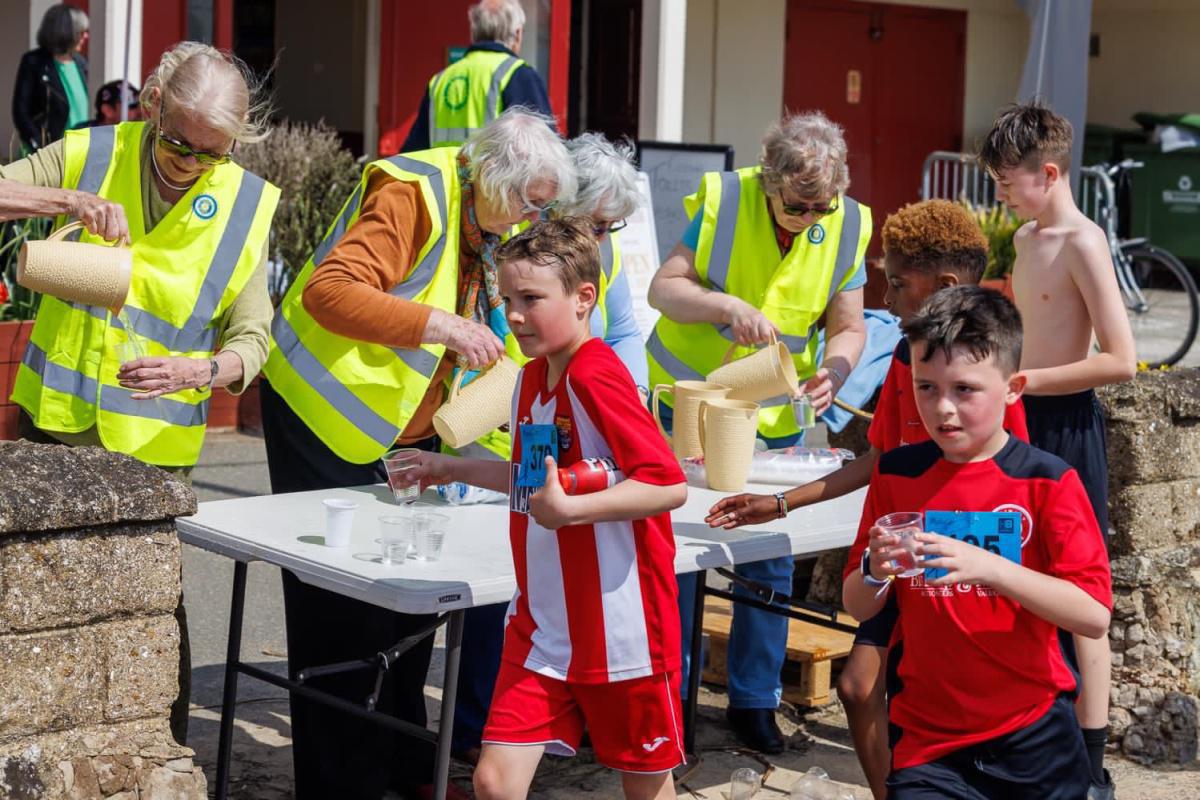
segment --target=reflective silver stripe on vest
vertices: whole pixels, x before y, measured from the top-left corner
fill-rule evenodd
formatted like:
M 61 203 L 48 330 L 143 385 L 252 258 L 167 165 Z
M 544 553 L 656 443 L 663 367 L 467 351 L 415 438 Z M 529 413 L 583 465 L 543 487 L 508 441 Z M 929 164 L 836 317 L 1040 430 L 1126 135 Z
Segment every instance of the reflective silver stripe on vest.
M 244 172 L 228 221 L 208 266 L 193 309 L 186 323 L 180 328 L 148 311 L 131 306 L 125 306 L 125 316 L 136 333 L 160 344 L 168 350 L 174 352 L 213 351 L 216 347 L 217 332 L 211 323 L 224 293 L 233 277 L 242 252 L 245 247 L 265 185 L 264 179 L 248 172 Z M 74 305 L 100 318 L 105 318 L 103 309 Z M 124 328 L 122 322 L 114 316 L 112 323 L 115 327 Z
M 614 252 L 611 240 L 612 234 L 606 235 L 600 245 L 601 268 L 606 279 L 611 284 L 614 266 Z
M 857 245 L 861 228 L 861 209 L 858 203 L 850 197 L 843 197 L 843 216 L 841 232 L 839 238 L 834 274 L 829 289 L 828 300 L 832 300 L 850 270 L 856 266 Z
M 445 180 L 441 169 L 437 166 L 400 155 L 388 158 L 388 162 L 403 170 L 424 176 L 428 179 L 442 222 L 442 230 L 438 238 L 422 259 L 403 281 L 392 288 L 389 292 L 396 296 L 411 300 L 431 283 L 446 247 L 447 231 L 452 223 L 448 218 Z
M 345 233 L 351 219 L 358 210 L 362 198 L 363 186 L 361 180 L 333 228 L 327 234 L 315 250 L 312 259 L 314 266 L 319 266 L 329 252 Z
M 293 328 L 282 314 L 276 314 L 272 326 L 272 334 L 283 356 L 304 380 L 327 402 L 351 424 L 364 434 L 385 448 L 390 448 L 400 433 L 400 429 L 379 415 L 335 378 L 299 340 Z
M 442 144 L 447 144 L 460 145 L 465 142 L 470 135 L 476 129 L 470 128 L 453 128 L 431 127 L 430 141 L 431 145 Z
M 677 381 L 682 380 L 704 380 L 704 376 L 693 369 L 668 350 L 659 336 L 656 328 L 651 334 L 646 345 L 647 351 L 668 374 Z
M 114 126 L 100 126 L 91 129 L 87 154 L 78 184 L 75 188 L 82 191 L 94 194 L 98 193 L 100 189 L 112 158 L 114 147 L 116 130 Z
M 725 292 L 733 249 L 735 231 L 739 213 L 741 183 L 740 176 L 735 172 L 722 172 L 721 177 L 721 196 L 708 264 L 707 279 L 710 285 L 719 291 Z M 702 207 L 696 213 L 704 213 Z
M 509 56 L 497 67 L 493 74 L 487 97 L 487 117 L 486 122 L 490 122 L 499 116 L 499 108 L 501 97 L 501 84 L 505 76 L 518 60 L 515 56 Z
M 100 385 L 96 380 L 77 371 L 48 361 L 43 350 L 30 341 L 21 362 L 40 375 L 43 386 L 82 400 L 90 405 L 95 405 L 99 394 L 99 407 L 103 410 L 124 415 L 158 420 L 181 427 L 202 426 L 206 424 L 209 400 L 205 399 L 202 403 L 195 405 L 165 397 L 146 400 L 137 400 L 132 397 L 133 391 L 116 386 Z

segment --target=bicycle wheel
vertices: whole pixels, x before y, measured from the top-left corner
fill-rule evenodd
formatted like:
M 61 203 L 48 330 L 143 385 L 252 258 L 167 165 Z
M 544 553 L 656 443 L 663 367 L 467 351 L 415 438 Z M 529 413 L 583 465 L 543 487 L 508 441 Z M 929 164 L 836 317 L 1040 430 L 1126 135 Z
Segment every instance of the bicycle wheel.
M 1140 293 L 1140 299 L 1127 292 L 1124 297 L 1134 338 L 1138 362 L 1144 362 L 1151 368 L 1175 364 L 1187 354 L 1195 339 L 1200 321 L 1200 293 L 1186 266 L 1169 252 L 1149 243 L 1122 245 L 1121 252 L 1127 260 L 1127 274 Z

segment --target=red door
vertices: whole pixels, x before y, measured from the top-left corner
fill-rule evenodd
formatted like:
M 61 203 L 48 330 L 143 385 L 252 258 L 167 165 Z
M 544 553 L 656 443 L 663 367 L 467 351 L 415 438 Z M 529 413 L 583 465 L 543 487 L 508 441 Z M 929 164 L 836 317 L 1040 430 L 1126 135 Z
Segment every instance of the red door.
M 917 199 L 924 158 L 934 150 L 961 150 L 962 142 L 966 12 L 875 3 L 847 3 L 834 0 L 788 0 L 783 104 L 788 111 L 821 110 L 845 128 L 852 184 L 849 194 L 873 207 L 877 230 L 888 214 Z M 872 243 L 872 254 L 879 254 L 878 237 Z

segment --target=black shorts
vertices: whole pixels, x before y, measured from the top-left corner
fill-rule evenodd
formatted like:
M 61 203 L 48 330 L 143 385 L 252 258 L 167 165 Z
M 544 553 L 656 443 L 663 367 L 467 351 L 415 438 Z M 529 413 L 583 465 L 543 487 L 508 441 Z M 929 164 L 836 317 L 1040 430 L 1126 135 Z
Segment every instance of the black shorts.
M 1093 390 L 1073 394 L 1057 396 L 1023 396 L 1031 445 L 1058 456 L 1077 471 L 1094 510 L 1102 535 L 1107 545 L 1109 533 L 1107 440 L 1104 421 L 1099 402 Z
M 887 601 L 881 610 L 874 616 L 863 622 L 859 625 L 853 642 L 855 646 L 864 645 L 885 648 L 889 646 L 898 617 L 898 608 L 894 594 L 897 587 L 893 586 L 889 590 Z
M 1088 757 L 1072 703 L 1067 696 L 1059 696 L 1044 715 L 1029 726 L 1004 736 L 964 748 L 935 761 L 891 772 L 887 780 L 888 800 L 1022 800 L 1085 800 L 1090 784 L 1090 770 Z

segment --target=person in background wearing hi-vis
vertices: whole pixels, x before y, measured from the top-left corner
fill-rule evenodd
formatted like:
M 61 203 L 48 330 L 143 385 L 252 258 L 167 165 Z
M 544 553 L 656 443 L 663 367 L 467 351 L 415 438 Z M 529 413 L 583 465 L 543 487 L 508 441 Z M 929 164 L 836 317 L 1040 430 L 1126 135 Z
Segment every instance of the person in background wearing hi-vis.
M 412 127 L 400 152 L 409 152 L 434 147 L 459 146 L 477 129 L 497 118 L 504 110 L 518 106 L 553 117 L 545 82 L 534 68 L 519 57 L 525 22 L 525 14 L 518 0 L 483 0 L 469 9 L 471 45 L 463 57 L 431 78 Z
M 381 457 L 395 446 L 437 450 L 432 416 L 445 399 L 454 368 L 479 369 L 521 348 L 505 322 L 492 254 L 501 237 L 519 223 L 539 218 L 561 198 L 573 196 L 576 182 L 569 153 L 543 116 L 513 109 L 475 133 L 462 149 L 438 148 L 380 159 L 366 165 L 360 182 L 284 298 L 272 327 L 272 340 L 261 389 L 264 435 L 273 493 L 373 484 L 387 479 Z M 336 798 L 378 798 L 391 789 L 411 794 L 433 779 L 433 746 L 401 738 L 392 731 L 294 695 L 290 701 L 297 800 Z M 364 657 L 389 648 L 429 623 L 428 615 L 403 615 L 306 584 L 284 569 L 283 581 L 290 670 Z M 379 710 L 425 726 L 424 686 L 433 639 L 427 638 L 389 666 Z M 355 674 L 319 677 L 313 685 L 358 703 L 371 689 Z
M 256 97 L 258 84 L 245 65 L 202 43 L 183 42 L 169 50 L 149 77 L 140 98 L 148 120 L 74 130 L 25 159 L 0 168 L 0 220 L 45 216 L 80 219 L 86 228 L 79 241 L 94 243 L 128 241 L 132 252 L 132 278 L 120 321 L 108 310 L 43 295 L 29 343 L 16 376 L 12 398 L 20 408 L 20 436 L 38 442 L 101 446 L 187 476 L 201 452 L 212 389 L 223 386 L 236 394 L 244 390 L 266 359 L 272 307 L 267 289 L 266 264 L 270 228 L 280 190 L 229 160 L 236 144 L 265 137 L 265 104 Z M 185 620 L 180 604 L 181 652 L 180 695 L 172 709 L 172 731 L 182 743 L 186 735 L 190 667 Z M 130 339 L 128 325 L 139 340 L 146 356 L 121 363 L 121 347 Z
M 759 166 L 703 176 L 698 192 L 684 200 L 692 224 L 656 274 L 649 289 L 649 303 L 663 313 L 647 343 L 651 385 L 701 379 L 720 366 L 731 345 L 738 344 L 737 358 L 749 354 L 752 347 L 775 336 L 792 352 L 795 368 L 818 415 L 828 408 L 859 359 L 866 341 L 862 288 L 866 281 L 864 258 L 872 230 L 871 210 L 844 194 L 849 184 L 846 146 L 841 129 L 817 111 L 787 117 L 766 132 Z M 781 753 L 785 743 L 773 716 L 782 695 L 780 672 L 785 658 L 788 618 L 735 603 L 729 651 L 729 721 L 744 744 L 766 753 Z M 787 396 L 765 400 L 759 413 L 759 434 L 772 448 L 797 444 L 802 437 Z M 738 574 L 790 596 L 794 559 L 785 557 L 738 566 Z M 686 677 L 695 577 L 681 575 L 680 592 Z M 826 345 L 822 363 L 817 364 L 818 320 L 826 315 Z M 671 415 L 664 408 L 663 425 L 669 425 Z

